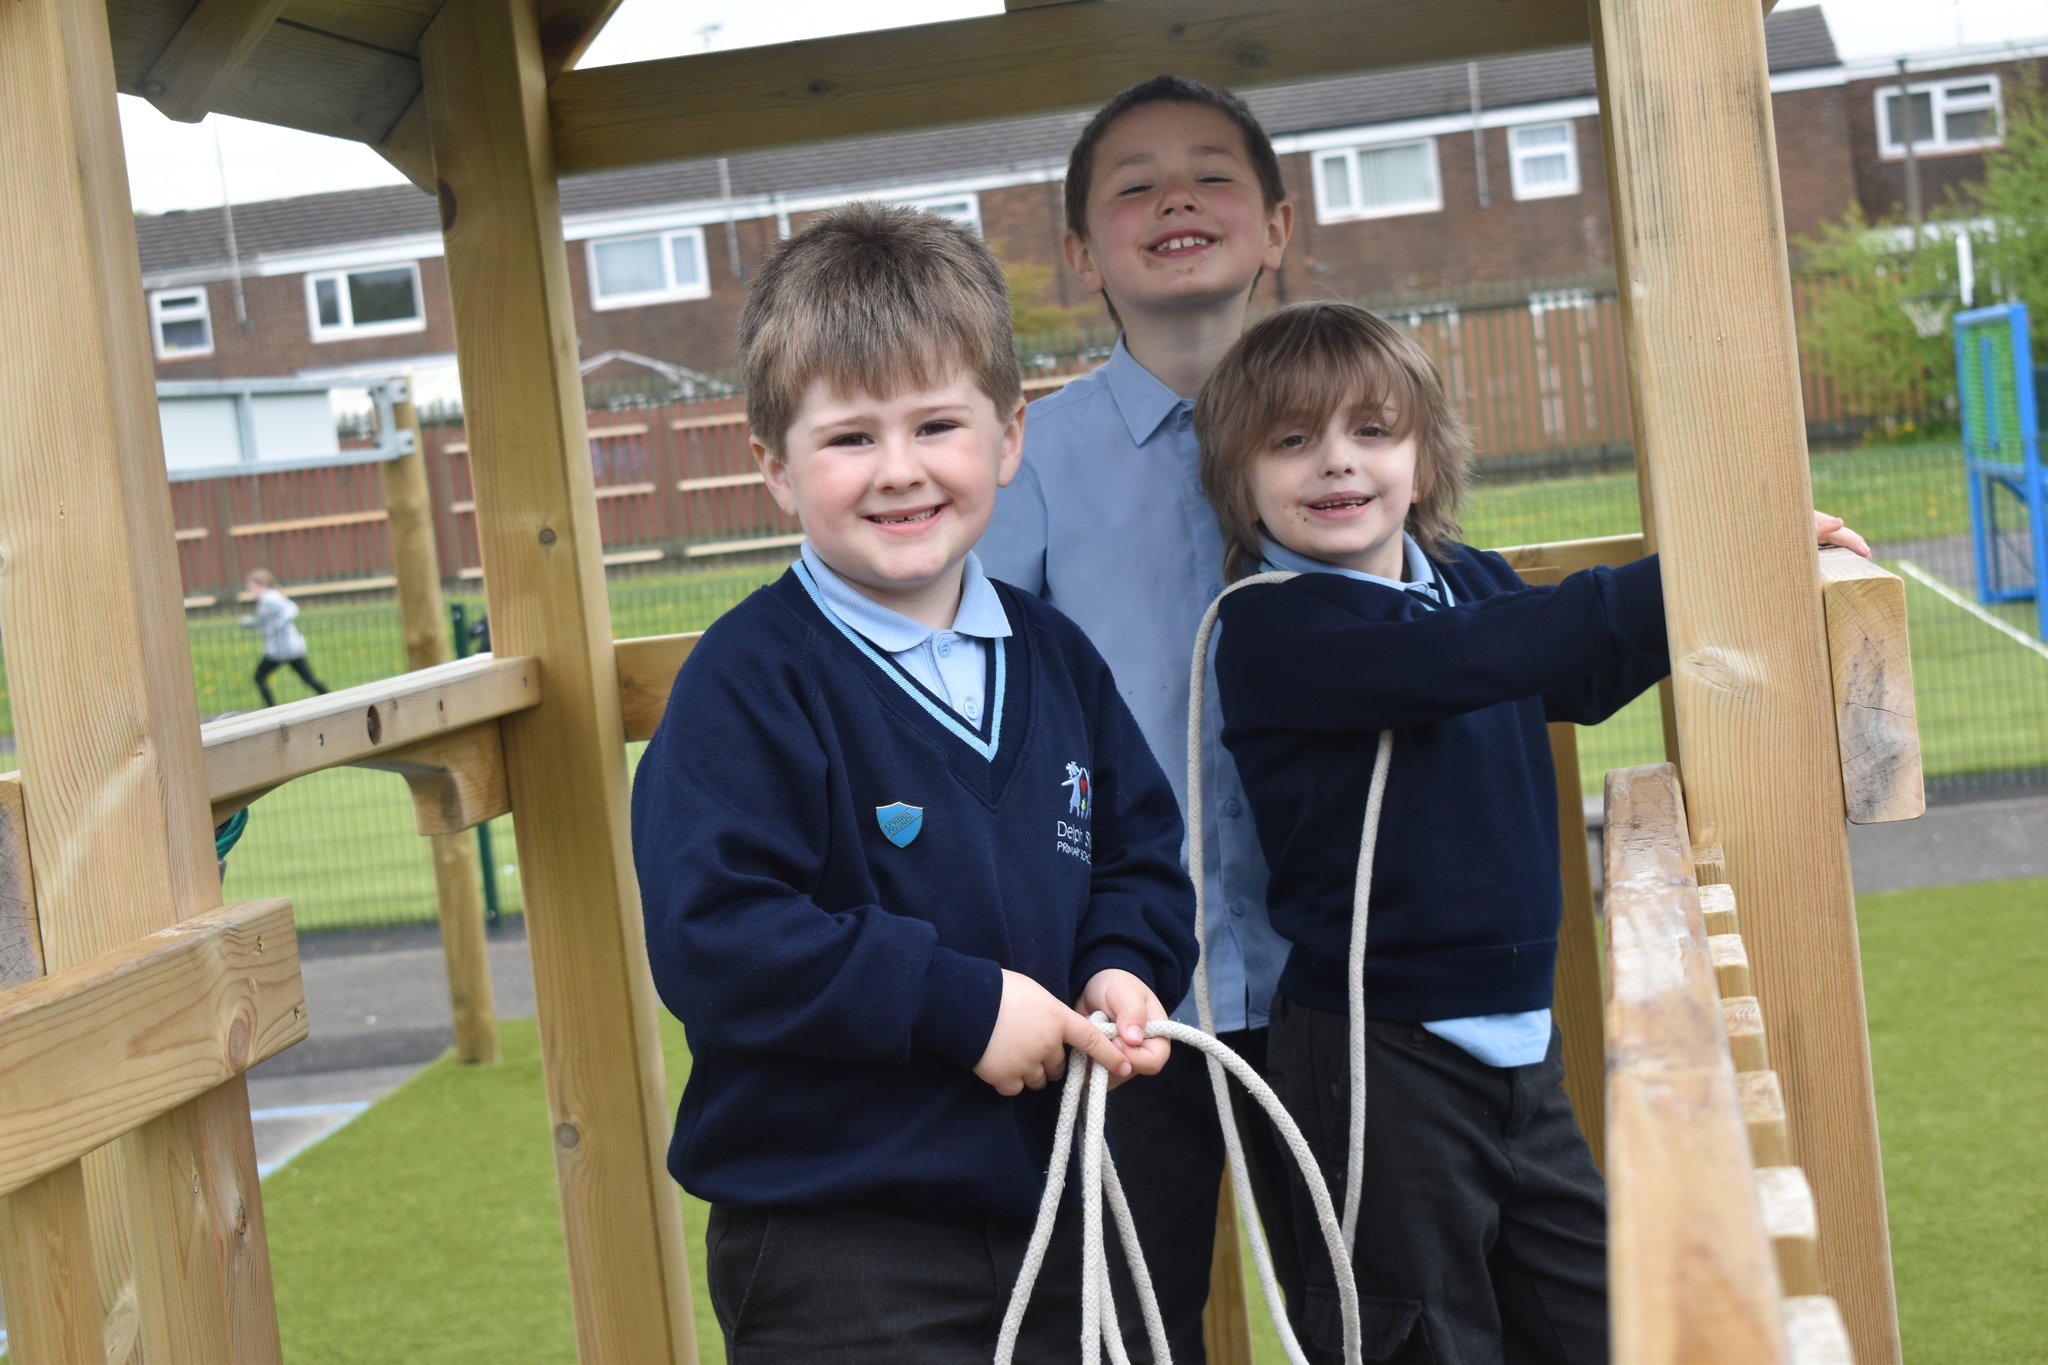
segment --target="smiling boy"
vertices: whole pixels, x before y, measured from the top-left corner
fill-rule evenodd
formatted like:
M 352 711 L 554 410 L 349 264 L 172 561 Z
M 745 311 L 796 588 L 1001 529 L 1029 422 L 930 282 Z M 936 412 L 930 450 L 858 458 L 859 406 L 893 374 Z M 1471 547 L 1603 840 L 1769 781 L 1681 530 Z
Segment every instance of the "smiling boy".
M 633 830 L 652 972 L 663 1000 L 687 1027 L 693 1062 L 669 1156 L 675 1178 L 713 1206 L 707 1233 L 709 1291 L 734 1365 L 832 1361 L 948 1365 L 989 1359 L 1044 1184 L 1067 1047 L 1082 1048 L 1122 1077 L 1158 1072 L 1168 1050 L 1142 1030 L 1185 992 L 1195 958 L 1191 890 L 1177 860 L 1183 830 L 1173 795 L 1094 648 L 1046 605 L 988 579 L 970 551 L 1021 456 L 1024 415 L 1001 268 L 973 233 L 916 210 L 860 204 L 829 213 L 780 246 L 763 266 L 740 323 L 751 441 L 769 491 L 806 532 L 799 564 L 711 626 L 683 669 L 635 779 Z M 1071 1358 L 1078 1325 L 1078 1238 L 1066 1228 L 1026 1319 L 1019 1360 Z M 1111 1041 L 1082 1016 L 1099 1008 L 1118 1025 Z

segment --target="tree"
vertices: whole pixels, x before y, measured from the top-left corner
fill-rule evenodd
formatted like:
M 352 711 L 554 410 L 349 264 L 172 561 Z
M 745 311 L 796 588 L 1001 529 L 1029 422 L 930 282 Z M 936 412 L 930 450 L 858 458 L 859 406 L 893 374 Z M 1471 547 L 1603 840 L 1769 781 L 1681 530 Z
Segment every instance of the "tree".
M 1052 301 L 1053 270 L 1049 267 L 1022 262 L 1005 264 L 1004 271 L 1007 282 L 1012 315 L 1012 329 L 1020 342 L 1050 336 L 1064 336 L 1078 331 L 1080 310 L 1061 306 Z
M 2048 104 L 2038 72 L 2023 67 L 2018 78 L 2007 83 L 2001 145 L 1986 154 L 1984 180 L 1974 193 L 1974 205 L 1952 200 L 1950 212 L 1973 215 L 1971 234 L 1977 260 L 1977 302 L 2018 301 L 2029 303 L 2038 335 L 2048 310 Z
M 1954 257 L 1949 238 L 1936 234 L 1915 244 L 1911 230 L 1899 224 L 1870 225 L 1856 205 L 1839 220 L 1824 226 L 1818 238 L 1802 239 L 1803 275 L 1809 279 L 1807 308 L 1799 324 L 1805 362 L 1834 385 L 1845 411 L 1854 416 L 1875 419 L 1887 427 L 1920 413 L 1945 409 L 1955 386 L 1947 330 L 1930 337 L 1921 336 L 1906 305 L 1940 298 L 1953 291 Z

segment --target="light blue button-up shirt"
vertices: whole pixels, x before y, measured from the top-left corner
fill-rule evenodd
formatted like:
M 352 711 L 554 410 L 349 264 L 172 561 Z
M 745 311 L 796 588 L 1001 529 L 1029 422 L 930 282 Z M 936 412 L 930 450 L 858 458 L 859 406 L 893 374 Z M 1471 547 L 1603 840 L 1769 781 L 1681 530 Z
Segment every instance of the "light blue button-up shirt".
M 1424 1021 L 1421 1027 L 1457 1046 L 1485 1064 L 1500 1067 L 1527 1065 L 1542 1061 L 1547 1052 L 1551 1030 L 1550 1009 Z M 1411 593 L 1434 608 L 1456 605 L 1450 588 L 1413 537 L 1404 533 L 1405 582 L 1343 568 L 1297 554 L 1268 537 L 1261 537 L 1262 570 L 1333 573 Z
M 806 540 L 800 557 L 816 584 L 824 604 L 833 615 L 895 661 L 972 726 L 980 726 L 986 704 L 988 642 L 1012 633 L 1001 601 L 973 552 L 964 558 L 961 599 L 951 629 L 935 629 L 864 597 L 828 566 Z
M 1186 761 L 1191 652 L 1202 614 L 1223 588 L 1221 532 L 1200 489 L 1191 400 L 1181 399 L 1133 359 L 1120 341 L 1107 364 L 1029 406 L 1022 473 L 998 498 L 995 515 L 977 550 L 990 575 L 1040 596 L 1078 623 L 1105 658 L 1146 739 L 1186 811 Z M 1217 1030 L 1263 1026 L 1288 948 L 1267 923 L 1264 898 L 1268 873 L 1234 763 L 1220 742 L 1220 711 L 1211 674 L 1204 731 L 1206 940 L 1203 951 Z M 1192 995 L 1175 1016 L 1193 1022 Z

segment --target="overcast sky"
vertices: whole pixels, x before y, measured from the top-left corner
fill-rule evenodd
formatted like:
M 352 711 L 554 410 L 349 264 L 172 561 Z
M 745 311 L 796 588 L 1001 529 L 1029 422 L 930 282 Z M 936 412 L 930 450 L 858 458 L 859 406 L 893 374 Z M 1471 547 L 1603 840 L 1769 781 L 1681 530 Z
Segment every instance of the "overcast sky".
M 216 115 L 195 126 L 167 121 L 143 100 L 120 97 L 134 207 L 148 213 L 221 204 L 221 175 L 216 166 L 216 134 L 222 151 L 228 191 L 237 203 L 403 181 L 394 168 L 362 145 Z M 581 63 L 586 67 L 834 34 L 870 27 L 890 27 L 1001 12 L 1002 0 L 880 0 L 852 6 L 840 0 L 626 0 Z M 1838 49 L 1846 59 L 1889 56 L 1952 47 L 2048 37 L 2048 11 L 2039 0 L 1822 0 Z

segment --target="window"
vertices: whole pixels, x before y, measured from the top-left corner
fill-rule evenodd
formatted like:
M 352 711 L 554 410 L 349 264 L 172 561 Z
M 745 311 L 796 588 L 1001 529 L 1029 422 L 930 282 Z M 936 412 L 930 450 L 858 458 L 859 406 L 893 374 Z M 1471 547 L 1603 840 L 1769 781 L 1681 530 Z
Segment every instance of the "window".
M 1907 86 L 1914 151 L 1918 153 L 1959 151 L 1997 145 L 2001 135 L 1999 84 L 1997 76 L 1984 75 L 1955 80 Z M 1903 157 L 1907 110 L 1897 85 L 1876 91 L 1880 150 L 1885 158 Z
M 425 330 L 417 266 L 410 264 L 307 275 L 306 285 L 313 340 L 318 342 Z
M 1314 160 L 1314 176 L 1319 222 L 1436 211 L 1442 207 L 1434 139 L 1361 147 L 1319 154 Z
M 1511 177 L 1514 198 L 1518 200 L 1575 195 L 1580 189 L 1573 123 L 1558 122 L 1508 128 Z
M 702 229 L 688 228 L 673 231 L 590 241 L 587 246 L 592 308 L 601 310 L 650 305 L 667 301 L 706 298 L 710 293 Z
M 943 198 L 903 201 L 907 206 L 922 209 L 974 229 L 978 233 L 981 229 L 979 214 L 978 195 L 972 193 Z
M 149 307 L 156 357 L 160 360 L 182 359 L 210 355 L 214 350 L 207 293 L 204 286 L 192 289 L 159 291 L 149 295 Z

